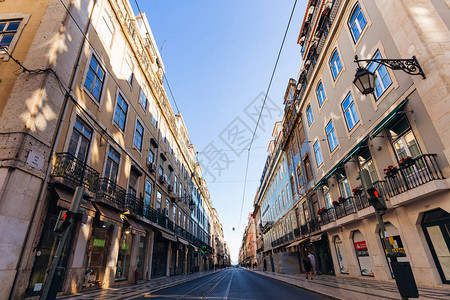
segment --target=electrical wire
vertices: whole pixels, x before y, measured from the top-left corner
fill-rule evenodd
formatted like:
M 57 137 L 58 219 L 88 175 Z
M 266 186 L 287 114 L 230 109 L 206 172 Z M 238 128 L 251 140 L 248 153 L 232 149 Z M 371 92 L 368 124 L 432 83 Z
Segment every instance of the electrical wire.
M 240 216 L 238 229 L 240 229 L 241 222 L 244 203 L 245 201 L 245 194 L 247 182 L 248 169 L 250 156 L 250 153 L 252 146 L 260 121 L 265 105 L 271 86 L 277 67 L 285 41 L 291 22 L 296 6 L 298 0 L 295 0 L 290 15 L 283 38 L 277 57 L 271 76 L 264 98 L 263 102 L 257 121 L 253 134 L 252 138 L 249 145 L 246 165 L 246 169 L 244 183 L 243 195 L 242 199 Z

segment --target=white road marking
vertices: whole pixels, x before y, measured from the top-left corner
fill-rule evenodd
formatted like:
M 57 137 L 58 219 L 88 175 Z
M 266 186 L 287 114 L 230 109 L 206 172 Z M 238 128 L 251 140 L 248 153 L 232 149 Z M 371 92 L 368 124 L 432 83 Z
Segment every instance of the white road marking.
M 223 300 L 228 300 L 230 289 L 231 285 L 234 272 L 234 270 L 232 270 L 230 280 L 228 285 L 227 288 L 226 292 L 224 296 Z

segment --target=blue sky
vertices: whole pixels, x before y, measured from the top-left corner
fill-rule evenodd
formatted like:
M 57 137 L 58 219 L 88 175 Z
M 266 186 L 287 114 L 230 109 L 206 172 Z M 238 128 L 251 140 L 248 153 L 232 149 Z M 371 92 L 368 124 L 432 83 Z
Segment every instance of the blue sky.
M 230 246 L 232 262 L 237 262 L 238 252 L 248 215 L 251 211 L 254 198 L 267 155 L 267 148 L 275 121 L 282 120 L 283 98 L 289 78 L 296 78 L 300 64 L 300 46 L 296 43 L 308 0 L 299 0 L 291 24 L 268 98 L 267 106 L 272 109 L 267 111 L 257 132 L 250 155 L 248 178 L 242 220 L 239 224 L 244 184 L 247 151 L 243 150 L 255 127 L 255 120 L 249 112 L 262 103 L 262 93 L 265 93 L 291 11 L 294 0 L 209 1 L 137 0 L 141 10 L 145 11 L 159 49 L 166 40 L 161 54 L 169 83 L 188 130 L 190 138 L 199 156 L 203 169 L 209 171 L 204 176 L 207 181 L 213 205 L 217 210 L 224 230 L 225 239 Z M 166 87 L 169 99 L 172 99 Z M 171 103 L 176 113 L 175 105 Z

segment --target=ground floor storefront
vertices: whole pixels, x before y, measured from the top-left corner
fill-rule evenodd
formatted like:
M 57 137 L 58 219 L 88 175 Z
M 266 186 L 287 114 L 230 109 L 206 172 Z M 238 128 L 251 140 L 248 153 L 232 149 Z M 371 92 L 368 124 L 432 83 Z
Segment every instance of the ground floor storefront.
M 211 253 L 203 252 L 189 242 L 169 231 L 139 217 L 99 202 L 89 202 L 82 205 L 86 212 L 82 215 L 77 215 L 68 230 L 69 233 L 58 264 L 59 268 L 58 279 L 54 280 L 58 282 L 60 293 L 68 294 L 138 282 L 160 277 L 174 276 L 203 271 L 211 270 Z M 29 259 L 30 268 L 22 270 L 20 280 L 15 293 L 17 299 L 24 297 L 33 298 L 39 297 L 42 292 L 61 237 L 53 231 L 59 212 L 63 209 L 67 209 L 73 196 L 73 192 L 62 188 L 50 186 L 47 197 L 47 206 L 44 210 L 40 234 L 36 236 L 34 248 Z
M 383 239 L 391 245 L 393 252 L 403 253 L 407 256 L 398 258 L 399 261 L 406 261 L 410 263 L 416 283 L 423 285 L 437 285 L 450 283 L 450 212 L 450 202 L 449 193 L 441 193 L 401 206 L 388 210 L 383 217 L 385 228 L 385 233 L 380 232 L 378 223 L 373 213 L 368 213 L 363 218 L 350 220 L 346 223 L 327 229 L 328 237 L 333 261 L 337 276 L 369 278 L 385 281 L 391 281 L 394 277 L 390 263 L 385 254 L 387 252 Z M 370 206 L 367 210 L 374 210 Z

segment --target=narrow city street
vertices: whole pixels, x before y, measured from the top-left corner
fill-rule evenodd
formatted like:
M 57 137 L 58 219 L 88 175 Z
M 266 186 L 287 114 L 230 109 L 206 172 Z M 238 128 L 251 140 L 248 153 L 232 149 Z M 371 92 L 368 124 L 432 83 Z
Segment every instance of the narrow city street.
M 231 299 L 235 300 L 240 299 L 256 299 L 261 300 L 268 299 L 326 299 L 326 298 L 316 294 L 273 279 L 253 273 L 241 268 L 229 268 L 222 271 L 191 281 L 151 294 L 145 296 L 139 299 Z

